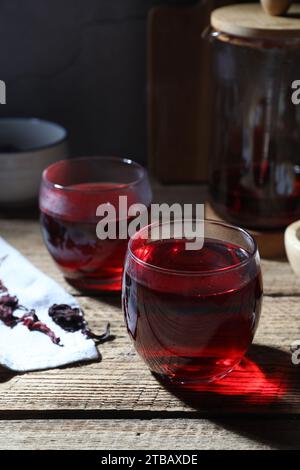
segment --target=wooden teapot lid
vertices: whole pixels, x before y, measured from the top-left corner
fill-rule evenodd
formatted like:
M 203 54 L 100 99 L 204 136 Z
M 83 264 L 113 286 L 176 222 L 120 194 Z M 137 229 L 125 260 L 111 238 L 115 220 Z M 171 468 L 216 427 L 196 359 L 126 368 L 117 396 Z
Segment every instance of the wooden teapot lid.
M 269 39 L 277 39 L 300 38 L 300 5 L 292 5 L 284 16 L 273 16 L 269 15 L 265 12 L 260 4 L 252 4 L 233 5 L 219 8 L 213 11 L 211 15 L 211 26 L 216 30 L 227 34 L 244 38 Z

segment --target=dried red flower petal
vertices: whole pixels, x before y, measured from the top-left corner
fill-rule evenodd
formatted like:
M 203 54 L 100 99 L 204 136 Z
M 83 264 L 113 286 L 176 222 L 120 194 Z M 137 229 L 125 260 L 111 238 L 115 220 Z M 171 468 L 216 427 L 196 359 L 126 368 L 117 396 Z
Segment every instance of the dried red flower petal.
M 8 327 L 13 328 L 19 323 L 21 323 L 31 331 L 38 331 L 48 336 L 54 344 L 60 345 L 60 338 L 56 337 L 55 333 L 44 323 L 40 321 L 34 310 L 29 310 L 25 307 L 19 304 L 18 297 L 7 294 L 0 296 L 0 320 Z M 110 324 L 108 324 L 104 333 L 100 335 L 93 333 L 88 327 L 87 323 L 84 318 L 84 314 L 82 310 L 76 307 L 72 308 L 70 305 L 64 304 L 54 304 L 49 309 L 48 313 L 55 323 L 65 330 L 69 332 L 81 331 L 88 338 L 92 338 L 98 344 L 114 339 L 114 338 L 110 333 Z M 14 311 L 21 308 L 27 312 L 21 317 L 17 317 L 13 315 Z M 0 292 L 7 292 L 6 288 L 0 280 Z
M 22 321 L 23 325 L 27 327 L 30 331 L 38 331 L 48 336 L 54 344 L 59 345 L 60 343 L 60 338 L 56 337 L 55 333 L 44 323 L 40 321 L 38 317 L 35 312 L 36 311 L 32 311 L 22 316 Z
M 114 339 L 110 332 L 110 325 L 109 322 L 104 333 L 100 335 L 95 334 L 89 329 L 82 310 L 78 308 L 73 308 L 69 305 L 65 304 L 53 304 L 49 309 L 48 313 L 55 323 L 65 330 L 69 332 L 73 332 L 81 330 L 87 337 L 95 340 L 95 342 L 99 344 Z
M 49 309 L 48 313 L 55 323 L 65 330 L 69 332 L 74 332 L 80 330 L 86 330 L 87 324 L 84 318 L 82 310 L 78 308 L 73 308 L 66 304 L 53 304 Z
M 11 328 L 15 326 L 20 322 L 19 318 L 13 315 L 14 311 L 19 307 L 17 297 L 9 296 L 11 295 L 7 294 L 0 297 L 0 320 L 7 326 Z
M 53 331 L 45 324 L 40 321 L 34 310 L 29 311 L 25 307 L 20 305 L 17 296 L 10 296 L 9 294 L 5 294 L 0 297 L 0 319 L 7 327 L 14 328 L 17 324 L 21 323 L 25 326 L 31 331 L 35 330 L 45 334 L 49 337 L 54 344 L 60 344 L 60 338 L 57 338 Z M 21 317 L 17 317 L 13 315 L 14 311 L 18 309 L 26 310 L 26 313 Z
M 14 310 L 18 308 L 18 303 L 19 305 L 18 298 L 15 296 L 11 296 L 8 294 L 7 294 L 0 297 L 0 305 L 8 306 L 12 308 Z
M 108 323 L 106 327 L 106 329 L 104 333 L 100 335 L 98 335 L 92 332 L 88 329 L 86 331 L 86 335 L 90 338 L 94 339 L 97 344 L 102 344 L 105 342 L 113 340 L 115 338 L 112 334 L 111 336 L 110 327 L 110 323 Z
M 0 305 L 0 320 L 7 326 L 11 328 L 13 328 L 19 321 L 19 319 L 13 315 L 13 312 L 11 308 L 6 306 Z
M 7 288 L 6 287 L 0 279 L 0 293 L 2 293 L 7 292 Z

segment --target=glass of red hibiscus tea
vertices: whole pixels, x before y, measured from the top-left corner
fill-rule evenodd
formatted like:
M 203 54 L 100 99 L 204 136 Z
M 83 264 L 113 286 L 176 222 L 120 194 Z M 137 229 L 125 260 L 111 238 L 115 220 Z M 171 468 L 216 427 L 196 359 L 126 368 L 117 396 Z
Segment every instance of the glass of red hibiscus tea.
M 157 237 L 157 229 L 162 224 L 158 223 L 143 228 L 130 239 L 124 268 L 122 301 L 127 329 L 137 351 L 149 367 L 152 372 L 165 379 L 180 383 L 211 381 L 225 376 L 241 361 L 252 341 L 259 322 L 263 292 L 259 255 L 256 243 L 249 233 L 242 229 L 216 221 L 204 220 L 204 241 L 202 249 L 188 250 L 186 245 L 187 239 L 172 237 L 174 230 L 170 230 L 170 237 Z M 171 225 L 182 223 L 174 220 Z M 154 226 L 156 235 L 152 236 Z
M 121 290 L 121 280 L 128 240 L 127 232 L 123 230 L 123 235 L 119 237 L 119 228 L 130 221 L 128 213 L 120 210 L 119 206 L 120 196 L 128 206 L 138 203 L 143 204 L 147 209 L 150 205 L 152 198 L 151 188 L 146 170 L 138 164 L 130 160 L 111 157 L 87 157 L 60 161 L 48 167 L 43 173 L 40 194 L 41 227 L 45 243 L 49 251 L 68 282 L 79 290 L 90 292 L 112 292 Z M 109 223 L 115 222 L 115 234 L 99 238 L 97 230 L 97 225 L 101 219 L 98 212 L 99 206 L 104 206 L 100 216 L 106 216 L 106 207 L 110 215 Z

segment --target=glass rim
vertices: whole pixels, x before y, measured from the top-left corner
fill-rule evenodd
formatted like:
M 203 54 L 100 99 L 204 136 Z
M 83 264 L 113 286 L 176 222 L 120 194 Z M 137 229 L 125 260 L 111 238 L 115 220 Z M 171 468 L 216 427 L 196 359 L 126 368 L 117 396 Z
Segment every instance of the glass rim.
M 252 249 L 249 253 L 249 258 L 246 259 L 235 265 L 211 270 L 201 271 L 195 271 L 165 268 L 143 261 L 132 252 L 132 244 L 142 232 L 152 227 L 162 226 L 168 224 L 169 222 L 162 223 L 158 221 L 149 224 L 138 231 L 131 237 L 128 243 L 128 248 L 127 250 L 129 255 L 137 264 L 162 273 L 176 275 L 180 276 L 184 275 L 195 276 L 206 276 L 227 273 L 248 265 L 256 256 L 258 252 L 258 246 L 254 237 L 246 230 L 240 227 L 221 221 L 213 219 L 192 219 L 186 219 L 192 222 L 200 221 L 214 225 L 220 226 L 229 229 L 233 230 L 242 234 L 252 243 Z M 171 222 L 171 226 L 177 222 L 183 222 L 183 219 L 176 219 Z
M 122 190 L 123 189 L 130 188 L 138 184 L 145 179 L 146 175 L 146 170 L 143 166 L 131 159 L 111 156 L 89 156 L 85 157 L 78 157 L 67 159 L 60 160 L 50 165 L 43 171 L 42 176 L 42 182 L 53 189 L 55 189 L 67 192 L 96 193 L 111 192 L 115 192 L 117 188 L 94 188 L 80 189 L 55 183 L 49 180 L 48 176 L 48 172 L 56 166 L 60 165 L 66 162 L 70 163 L 75 162 L 86 161 L 90 160 L 97 161 L 107 161 L 124 164 L 130 167 L 138 169 L 142 173 L 139 177 L 134 179 L 128 183 L 122 183 L 118 184 L 118 189 Z

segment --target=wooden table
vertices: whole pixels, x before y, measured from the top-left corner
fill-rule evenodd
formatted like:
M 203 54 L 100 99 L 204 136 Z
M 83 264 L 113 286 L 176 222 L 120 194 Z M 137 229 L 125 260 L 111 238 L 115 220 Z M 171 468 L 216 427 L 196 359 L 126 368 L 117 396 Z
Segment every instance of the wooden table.
M 90 298 L 80 294 L 66 284 L 43 245 L 37 220 L 2 218 L 0 222 L 0 234 L 25 255 L 34 264 L 78 297 L 92 327 L 101 332 L 109 319 L 117 339 L 101 346 L 102 362 L 85 365 L 19 375 L 13 375 L 0 368 L 0 449 L 156 449 L 243 449 L 300 448 L 300 368 L 291 363 L 290 344 L 300 338 L 300 280 L 295 277 L 286 261 L 262 261 L 265 295 L 262 316 L 255 342 L 242 366 L 221 382 L 195 390 L 167 389 L 155 379 L 135 353 L 125 331 L 119 298 Z M 163 188 L 155 185 L 156 201 L 202 202 L 205 198 L 205 189 L 198 186 Z

